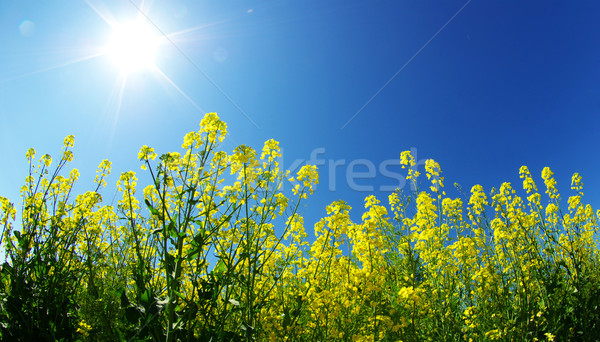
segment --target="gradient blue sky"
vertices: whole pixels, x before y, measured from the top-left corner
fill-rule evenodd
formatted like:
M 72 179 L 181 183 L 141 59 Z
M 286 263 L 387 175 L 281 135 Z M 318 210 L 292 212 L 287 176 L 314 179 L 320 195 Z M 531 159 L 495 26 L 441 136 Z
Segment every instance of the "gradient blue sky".
M 120 69 L 106 56 L 93 57 L 107 42 L 112 27 L 98 14 L 123 22 L 135 20 L 139 10 L 129 1 L 19 1 L 0 1 L 0 137 L 1 159 L 0 194 L 20 204 L 19 189 L 28 173 L 24 155 L 29 146 L 58 158 L 64 136 L 76 135 L 74 166 L 82 172 L 77 192 L 91 189 L 96 167 L 105 157 L 114 163 L 105 199 L 111 200 L 120 171 L 140 170 L 136 155 L 141 145 L 151 145 L 159 152 L 179 150 L 183 134 L 196 129 L 204 112 L 215 111 L 228 123 L 230 133 L 223 147 L 228 152 L 241 143 L 260 149 L 266 139 L 280 140 L 286 169 L 297 160 L 308 160 L 312 151 L 322 147 L 321 185 L 303 210 L 308 216 L 307 225 L 325 214 L 324 206 L 334 200 L 345 199 L 355 208 L 354 217 L 360 217 L 365 192 L 351 190 L 346 181 L 346 172 L 352 160 L 365 159 L 377 167 L 386 160 L 399 159 L 400 152 L 416 147 L 419 159 L 432 158 L 440 162 L 448 186 L 457 181 L 468 191 L 475 184 L 482 184 L 487 191 L 507 180 L 520 188 L 519 167 L 527 164 L 542 189 L 541 170 L 547 165 L 555 172 L 563 197 L 567 196 L 572 173 L 581 172 L 587 193 L 584 201 L 600 207 L 599 109 L 600 105 L 600 1 L 519 1 L 515 0 L 373 1 L 191 1 L 177 0 L 133 1 L 175 44 L 162 45 L 155 63 L 162 74 L 146 70 L 129 75 L 120 100 Z M 394 186 L 400 183 L 376 170 L 376 178 L 355 180 L 358 185 L 373 186 L 377 195 L 385 202 L 388 192 L 378 190 L 381 185 Z M 344 159 L 346 164 L 337 167 L 335 187 L 327 163 Z M 386 170 L 406 174 L 397 165 Z

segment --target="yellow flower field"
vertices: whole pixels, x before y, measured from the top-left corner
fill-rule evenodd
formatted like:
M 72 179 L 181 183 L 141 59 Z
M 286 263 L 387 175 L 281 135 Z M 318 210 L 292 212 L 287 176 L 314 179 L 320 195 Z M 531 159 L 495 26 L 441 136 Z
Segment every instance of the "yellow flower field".
M 80 173 L 65 170 L 72 159 L 73 136 L 66 137 L 62 156 L 54 162 L 47 154 L 38 159 L 32 148 L 26 154 L 31 169 L 21 190 L 22 205 L 0 196 L 1 246 L 7 256 L 0 271 L 0 332 L 2 340 L 159 341 L 587 341 L 600 340 L 600 275 L 598 234 L 600 213 L 584 203 L 582 178 L 577 173 L 571 178 L 572 195 L 562 202 L 551 170 L 544 167 L 539 180 L 524 165 L 519 171 L 523 186 L 506 183 L 491 191 L 477 185 L 458 199 L 447 197 L 440 164 L 428 159 L 422 176 L 414 169 L 415 161 L 409 152 L 402 152 L 401 161 L 418 192 L 395 191 L 386 199 L 366 196 L 363 208 L 352 208 L 342 200 L 327 205 L 327 215 L 312 227 L 306 227 L 297 207 L 309 197 L 320 180 L 316 166 L 306 165 L 295 175 L 286 174 L 276 160 L 280 153 L 278 142 L 269 139 L 260 152 L 242 144 L 229 154 L 217 148 L 227 134 L 227 125 L 213 112 L 203 118 L 199 130 L 185 135 L 181 152 L 158 153 L 144 145 L 138 155 L 143 171 L 149 174 L 153 183 L 139 186 L 135 171 L 121 173 L 117 185 L 121 197 L 115 205 L 107 205 L 101 195 L 112 166 L 108 160 L 100 162 L 93 190 L 76 194 L 72 191 Z M 282 192 L 282 183 L 288 179 L 296 184 L 290 195 Z M 351 209 L 363 213 L 360 222 L 350 220 Z

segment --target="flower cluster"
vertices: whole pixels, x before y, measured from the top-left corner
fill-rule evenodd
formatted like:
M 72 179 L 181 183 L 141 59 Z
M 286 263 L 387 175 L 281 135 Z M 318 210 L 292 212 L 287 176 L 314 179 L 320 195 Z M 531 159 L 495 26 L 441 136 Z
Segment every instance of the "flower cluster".
M 121 196 L 116 205 L 104 205 L 102 194 L 112 164 L 105 160 L 98 166 L 94 190 L 74 193 L 79 174 L 75 168 L 66 178 L 60 172 L 73 158 L 74 137 L 65 137 L 63 154 L 53 172 L 49 154 L 35 160 L 35 149 L 28 150 L 29 174 L 21 191 L 23 204 L 19 214 L 8 198 L 0 197 L 0 245 L 8 260 L 0 267 L 0 339 L 73 340 L 354 341 L 512 341 L 595 340 L 600 334 L 600 267 L 598 236 L 600 214 L 584 203 L 582 176 L 574 173 L 571 182 L 572 196 L 563 204 L 551 169 L 542 169 L 546 197 L 540 194 L 529 168 L 521 166 L 522 191 L 507 183 L 487 194 L 481 185 L 474 185 L 469 196 L 453 198 L 446 195 L 441 167 L 434 159 L 424 162 L 425 186 L 421 186 L 415 158 L 407 151 L 401 153 L 401 162 L 416 190 L 408 194 L 398 190 L 388 196 L 388 206 L 371 194 L 365 198 L 363 211 L 355 216 L 349 204 L 341 199 L 326 206 L 326 215 L 314 225 L 314 234 L 308 234 L 298 208 L 320 181 L 316 166 L 304 165 L 293 178 L 281 170 L 276 158 L 282 156 L 277 141 L 266 140 L 260 154 L 250 146 L 240 145 L 229 154 L 218 149 L 226 134 L 226 124 L 214 113 L 206 114 L 198 131 L 186 134 L 180 151 L 158 155 L 151 147 L 143 146 L 137 156 L 152 181 L 139 192 L 137 175 L 131 171 L 121 173 L 116 184 Z M 297 182 L 289 194 L 281 189 L 283 181 Z

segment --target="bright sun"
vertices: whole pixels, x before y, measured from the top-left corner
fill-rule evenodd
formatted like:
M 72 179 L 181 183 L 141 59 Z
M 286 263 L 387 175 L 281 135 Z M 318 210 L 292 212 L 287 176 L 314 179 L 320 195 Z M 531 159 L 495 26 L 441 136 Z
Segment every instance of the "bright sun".
M 114 27 L 113 33 L 105 51 L 122 70 L 127 73 L 133 71 L 154 66 L 154 61 L 157 51 L 159 40 L 151 28 L 139 22 L 135 22 L 127 24 L 121 24 Z

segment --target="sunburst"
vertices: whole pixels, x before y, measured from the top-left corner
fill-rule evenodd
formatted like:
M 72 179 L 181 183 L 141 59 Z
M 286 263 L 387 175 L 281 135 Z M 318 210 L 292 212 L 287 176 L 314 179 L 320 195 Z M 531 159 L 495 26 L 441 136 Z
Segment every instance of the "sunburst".
M 106 42 L 102 49 L 101 55 L 106 57 L 112 61 L 114 66 L 119 69 L 119 75 L 114 85 L 113 92 L 116 96 L 116 111 L 114 115 L 113 130 L 119 119 L 123 99 L 126 95 L 127 89 L 127 81 L 136 74 L 145 73 L 151 73 L 171 86 L 178 92 L 193 106 L 200 111 L 201 109 L 182 89 L 163 72 L 159 66 L 161 51 L 173 44 L 170 38 L 170 34 L 166 34 L 159 29 L 146 14 L 150 9 L 143 0 L 139 6 L 131 2 L 138 12 L 136 17 L 128 21 L 117 20 L 111 12 L 93 5 L 90 1 L 86 1 L 90 8 L 107 23 L 111 30 L 107 36 Z
M 123 72 L 130 73 L 142 69 L 153 68 L 160 43 L 160 36 L 156 35 L 153 29 L 139 19 L 133 22 L 122 24 L 117 24 L 113 27 L 113 31 L 109 41 L 103 52 L 112 59 Z

